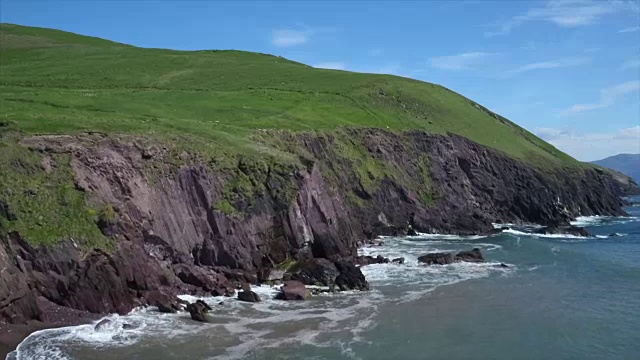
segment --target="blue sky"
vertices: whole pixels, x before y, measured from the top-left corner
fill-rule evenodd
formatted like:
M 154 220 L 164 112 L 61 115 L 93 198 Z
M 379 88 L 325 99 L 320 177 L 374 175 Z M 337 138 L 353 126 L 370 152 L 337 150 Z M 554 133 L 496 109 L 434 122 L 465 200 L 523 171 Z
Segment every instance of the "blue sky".
M 481 1 L 337 2 L 285 1 L 281 2 L 161 1 L 56 1 L 0 0 L 0 21 L 61 29 L 145 47 L 181 49 L 238 49 L 279 55 L 314 66 L 365 72 L 389 73 L 441 84 L 482 104 L 534 132 L 580 160 L 593 160 L 622 152 L 640 154 L 640 1 L 575 0 L 545 1 Z

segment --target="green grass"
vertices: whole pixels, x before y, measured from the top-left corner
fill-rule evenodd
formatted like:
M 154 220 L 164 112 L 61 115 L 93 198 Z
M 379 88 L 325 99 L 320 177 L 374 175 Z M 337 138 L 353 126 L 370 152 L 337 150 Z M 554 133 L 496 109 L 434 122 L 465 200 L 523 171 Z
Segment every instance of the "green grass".
M 53 159 L 58 166 L 47 174 L 40 165 L 42 155 L 31 152 L 18 145 L 18 138 L 36 134 L 71 134 L 89 131 L 110 134 L 129 134 L 148 141 L 163 143 L 169 150 L 164 165 L 149 170 L 150 180 L 164 176 L 193 157 L 213 168 L 227 170 L 222 197 L 213 209 L 239 218 L 251 205 L 252 196 L 264 191 L 264 179 L 308 165 L 309 155 L 301 147 L 260 130 L 280 130 L 281 134 L 304 132 L 336 136 L 336 154 L 353 166 L 364 190 L 373 191 L 383 179 L 395 177 L 393 169 L 374 158 L 358 141 L 345 136 L 344 128 L 378 128 L 390 131 L 421 130 L 438 134 L 457 134 L 506 154 L 549 170 L 559 166 L 578 166 L 578 162 L 522 128 L 466 98 L 441 86 L 396 76 L 317 69 L 276 56 L 238 51 L 182 51 L 138 48 L 105 40 L 61 31 L 0 23 L 0 166 L 0 197 L 16 214 L 17 220 L 0 219 L 2 228 L 19 231 L 32 242 L 46 244 L 61 238 L 77 238 L 89 246 L 111 247 L 114 243 L 102 235 L 94 223 L 116 215 L 108 204 L 94 204 L 75 188 L 68 157 L 56 154 Z M 425 205 L 432 205 L 439 195 L 430 186 L 427 157 L 418 159 L 422 183 L 411 185 Z M 284 204 L 296 195 L 290 180 L 280 178 L 276 195 Z M 362 205 L 362 200 L 348 193 L 351 202 Z M 241 158 L 256 161 L 242 163 Z M 283 171 L 268 171 L 279 167 Z
M 54 154 L 49 157 L 50 169 L 48 173 L 43 166 L 43 155 L 12 144 L 13 139 L 4 139 L 0 144 L 0 182 L 1 188 L 0 199 L 8 205 L 11 216 L 7 218 L 0 216 L 0 228 L 18 232 L 31 243 L 47 245 L 55 243 L 59 239 L 70 239 L 83 248 L 99 247 L 108 250 L 113 247 L 114 241 L 105 237 L 96 225 L 99 220 L 109 221 L 115 218 L 114 210 L 108 205 L 86 203 L 83 192 L 75 189 L 69 155 Z
M 8 122 L 11 127 L 28 134 L 55 133 L 71 133 L 83 131 L 142 134 L 165 138 L 181 135 L 230 149 L 256 150 L 257 146 L 248 136 L 258 129 L 286 129 L 296 131 L 330 131 L 338 127 L 374 127 L 393 130 L 419 129 L 435 133 L 454 133 L 521 159 L 541 158 L 549 161 L 572 162 L 571 158 L 523 129 L 467 99 L 441 86 L 395 76 L 317 69 L 275 56 L 236 51 L 180 51 L 139 48 L 54 30 L 2 24 L 0 34 L 3 43 L 0 60 L 0 121 Z

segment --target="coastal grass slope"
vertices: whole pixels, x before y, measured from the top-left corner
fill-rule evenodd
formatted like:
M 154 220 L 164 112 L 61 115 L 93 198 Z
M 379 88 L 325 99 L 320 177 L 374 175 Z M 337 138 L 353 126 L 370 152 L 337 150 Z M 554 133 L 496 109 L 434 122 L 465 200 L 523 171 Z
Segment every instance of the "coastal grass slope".
M 297 131 L 331 131 L 339 127 L 369 127 L 396 130 L 418 129 L 434 133 L 453 133 L 521 159 L 569 164 L 575 161 L 524 129 L 468 99 L 438 85 L 395 76 L 318 69 L 275 56 L 239 51 L 181 51 L 139 48 L 62 31 L 7 24 L 0 24 L 0 119 L 4 126 L 28 134 L 74 133 L 87 131 L 142 134 L 170 138 L 178 136 L 228 147 L 253 147 L 250 135 L 259 129 L 279 129 Z
M 396 76 L 318 69 L 275 56 L 241 51 L 181 51 L 141 48 L 57 30 L 0 23 L 0 213 L 0 232 L 16 230 L 29 241 L 35 243 L 55 243 L 58 238 L 82 239 L 89 246 L 108 248 L 113 245 L 97 230 L 96 223 L 109 211 L 109 204 L 91 204 L 83 192 L 75 189 L 68 156 L 62 154 L 46 157 L 28 150 L 19 144 L 22 138 L 32 135 L 97 132 L 113 136 L 125 136 L 166 146 L 174 156 L 170 160 L 178 165 L 184 152 L 195 154 L 205 163 L 223 164 L 231 179 L 227 188 L 231 200 L 233 192 L 250 194 L 257 192 L 251 180 L 237 168 L 240 157 L 273 164 L 295 164 L 299 158 L 292 146 L 269 132 L 307 132 L 321 136 L 334 135 L 344 158 L 353 163 L 365 187 L 375 188 L 385 177 L 393 177 L 396 170 L 378 162 L 345 132 L 345 128 L 377 128 L 395 132 L 419 130 L 437 134 L 456 134 L 541 168 L 580 167 L 580 163 L 507 119 L 442 86 Z M 221 203 L 218 210 L 231 215 L 239 213 L 231 201 Z M 423 187 L 428 188 L 428 169 L 425 164 Z M 424 202 L 432 202 L 431 196 L 422 191 Z

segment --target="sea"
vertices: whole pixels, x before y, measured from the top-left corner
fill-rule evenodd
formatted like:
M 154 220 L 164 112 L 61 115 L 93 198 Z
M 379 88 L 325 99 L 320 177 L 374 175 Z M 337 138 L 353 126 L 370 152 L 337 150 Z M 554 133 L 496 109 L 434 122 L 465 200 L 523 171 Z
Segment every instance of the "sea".
M 259 303 L 245 303 L 229 298 L 206 297 L 202 299 L 212 306 L 214 323 L 206 324 L 191 321 L 188 313 L 160 314 L 153 308 L 137 309 L 125 316 L 109 315 L 110 324 L 96 330 L 94 324 L 39 331 L 27 337 L 7 359 L 13 360 L 94 359 L 109 360 L 142 359 L 475 359 L 640 359 L 640 206 L 626 208 L 630 217 L 580 217 L 574 223 L 597 236 L 590 238 L 562 235 L 532 235 L 535 226 L 517 226 L 490 237 L 467 237 L 423 234 L 417 237 L 389 237 L 383 239 L 385 245 L 361 248 L 361 255 L 382 255 L 389 258 L 405 257 L 405 264 L 376 264 L 361 268 L 371 285 L 371 291 L 318 295 L 305 302 L 274 301 L 275 287 L 253 287 L 263 300 Z M 460 263 L 443 266 L 423 266 L 416 258 L 430 252 L 470 250 L 479 247 L 488 261 L 480 264 Z M 135 328 L 123 331 L 125 323 Z M 188 300 L 196 300 L 191 296 L 182 296 Z

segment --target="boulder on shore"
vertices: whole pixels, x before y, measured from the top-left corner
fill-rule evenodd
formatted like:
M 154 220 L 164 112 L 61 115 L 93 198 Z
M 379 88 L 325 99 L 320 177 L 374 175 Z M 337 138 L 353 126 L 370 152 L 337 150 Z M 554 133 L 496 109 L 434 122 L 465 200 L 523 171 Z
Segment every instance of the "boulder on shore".
M 285 281 L 283 286 L 281 287 L 281 291 L 276 297 L 277 299 L 284 300 L 307 300 L 310 296 L 310 292 L 308 291 L 303 283 L 299 281 L 292 280 L 290 281 Z

